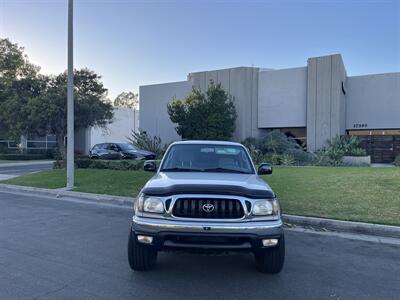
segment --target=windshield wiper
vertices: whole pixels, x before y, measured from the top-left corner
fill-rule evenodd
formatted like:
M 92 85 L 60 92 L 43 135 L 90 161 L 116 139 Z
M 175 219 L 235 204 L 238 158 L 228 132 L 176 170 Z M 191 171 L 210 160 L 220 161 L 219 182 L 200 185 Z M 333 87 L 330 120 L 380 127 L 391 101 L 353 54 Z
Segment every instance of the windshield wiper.
M 251 174 L 247 171 L 238 170 L 234 169 L 224 168 L 218 167 L 220 168 L 213 168 L 203 169 L 204 172 L 213 172 L 230 173 L 234 173 L 247 174 Z
M 166 168 L 159 170 L 162 172 L 200 172 L 203 170 L 199 169 L 184 168 L 178 167 L 174 167 L 172 168 Z

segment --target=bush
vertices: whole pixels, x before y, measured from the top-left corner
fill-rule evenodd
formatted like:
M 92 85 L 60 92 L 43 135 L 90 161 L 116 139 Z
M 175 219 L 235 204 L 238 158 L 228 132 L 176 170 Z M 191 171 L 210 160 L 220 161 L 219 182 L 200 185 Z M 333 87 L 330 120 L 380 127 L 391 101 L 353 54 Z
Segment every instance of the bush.
M 253 160 L 257 164 L 264 162 L 268 162 L 272 164 L 299 165 L 306 165 L 313 164 L 315 159 L 315 155 L 306 152 L 295 140 L 288 138 L 285 134 L 278 130 L 272 130 L 260 139 L 252 138 L 247 138 L 242 142 L 247 148 Z
M 323 163 L 323 165 L 330 162 L 330 165 L 337 166 L 343 165 L 342 158 L 343 160 L 343 156 L 367 156 L 365 149 L 359 147 L 360 141 L 358 137 L 354 136 L 342 136 L 338 135 L 331 140 L 327 141 L 328 146 L 320 151 L 319 151 L 318 155 L 319 155 L 318 163 Z
M 394 163 L 394 165 L 400 167 L 400 154 L 395 158 Z
M 280 163 L 283 165 L 288 166 L 293 165 L 297 162 L 296 161 L 293 155 L 286 153 L 284 154 L 280 157 Z
M 13 154 L 0 154 L 0 160 L 37 160 L 46 159 L 49 157 L 45 154 L 29 154 L 19 153 L 15 153 Z
M 95 159 L 83 158 L 75 160 L 75 167 L 85 169 L 89 168 L 94 169 L 99 169 L 120 170 L 143 170 L 144 160 L 103 160 Z M 62 160 L 57 160 L 53 165 L 53 169 L 61 169 L 66 167 L 66 162 Z
M 279 130 L 272 130 L 263 137 L 258 141 L 258 148 L 264 153 L 268 153 L 272 152 L 273 153 L 282 154 L 295 149 L 304 151 L 301 146 L 297 144 L 294 140 L 287 137 L 284 133 Z
M 256 138 L 249 137 L 251 138 L 246 138 L 242 143 L 247 149 L 255 165 L 256 164 L 257 165 L 266 161 L 263 161 L 263 154 L 259 148 L 258 147 L 258 142 Z
M 273 153 L 268 153 L 266 154 L 261 156 L 261 158 L 260 162 L 271 163 L 269 164 L 277 165 L 281 164 L 281 158 L 279 154 Z
M 145 132 L 141 130 L 138 131 L 140 132 L 136 132 L 132 130 L 131 133 L 131 137 L 128 137 L 128 141 L 132 144 L 139 149 L 145 150 L 148 151 L 155 153 L 157 157 L 163 156 L 162 155 L 166 149 L 165 145 L 163 148 L 161 138 L 156 136 L 151 136 L 149 135 Z

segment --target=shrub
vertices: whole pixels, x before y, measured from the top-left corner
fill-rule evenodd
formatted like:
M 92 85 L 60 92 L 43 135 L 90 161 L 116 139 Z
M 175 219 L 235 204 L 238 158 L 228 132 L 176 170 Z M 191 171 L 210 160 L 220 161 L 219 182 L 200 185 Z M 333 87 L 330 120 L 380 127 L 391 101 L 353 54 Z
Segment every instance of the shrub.
M 395 158 L 394 163 L 394 165 L 400 167 L 400 154 Z
M 269 153 L 262 156 L 261 157 L 260 162 L 264 162 L 269 163 L 275 165 L 279 165 L 281 161 L 280 159 L 280 155 L 275 153 Z
M 293 165 L 297 162 L 296 161 L 293 155 L 286 153 L 284 154 L 280 157 L 280 163 L 283 165 L 288 166 Z
M 132 136 L 128 137 L 128 141 L 133 144 L 137 148 L 155 153 L 157 157 L 163 156 L 162 155 L 165 150 L 165 147 L 162 146 L 162 142 L 160 137 L 156 136 L 151 136 L 144 131 L 140 130 L 136 132 L 132 130 L 130 135 Z
M 366 155 L 366 151 L 362 148 L 359 147 L 360 141 L 359 137 L 346 135 L 342 136 L 338 135 L 331 140 L 327 140 L 328 146 L 325 148 L 328 150 L 332 150 L 336 156 L 340 155 L 340 152 L 344 157 L 345 155 L 352 156 L 364 156 Z
M 294 140 L 287 137 L 284 133 L 279 130 L 272 130 L 259 140 L 258 145 L 259 149 L 264 153 L 269 153 L 269 152 L 281 154 L 285 153 L 291 150 L 298 149 L 304 150 Z
M 330 165 L 338 166 L 343 164 L 342 162 L 343 156 L 366 156 L 366 150 L 359 147 L 360 141 L 358 137 L 354 136 L 342 136 L 338 135 L 331 140 L 327 141 L 328 146 L 319 152 L 320 159 L 318 160 L 321 162 L 326 163 L 330 162 Z
M 346 154 L 346 155 L 353 156 L 366 156 L 367 154 L 366 150 L 362 148 L 356 148 L 354 149 L 353 149 Z
M 341 164 L 341 158 L 340 161 L 336 161 L 332 159 L 331 159 L 329 155 L 327 155 L 326 151 L 322 151 L 324 150 L 317 152 L 314 162 L 314 165 L 321 166 L 337 166 Z
M 285 134 L 278 130 L 272 130 L 260 139 L 250 138 L 245 139 L 242 143 L 247 147 L 252 158 L 255 163 L 258 164 L 262 162 L 268 162 L 274 164 L 287 164 L 308 165 L 313 163 L 315 159 L 315 155 L 308 153 L 294 140 L 286 136 Z
M 88 168 L 95 169 L 100 169 L 121 170 L 139 170 L 143 169 L 144 161 L 142 160 L 104 160 L 84 158 L 80 158 L 75 160 L 75 164 L 76 168 L 80 168 L 84 169 Z M 57 160 L 53 165 L 53 169 L 61 169 L 66 167 L 66 162 L 63 160 Z
M 313 164 L 316 158 L 314 154 L 306 152 L 306 151 L 301 148 L 299 149 L 293 149 L 288 151 L 287 153 L 294 157 L 294 161 L 295 159 L 295 164 L 300 165 L 308 165 Z

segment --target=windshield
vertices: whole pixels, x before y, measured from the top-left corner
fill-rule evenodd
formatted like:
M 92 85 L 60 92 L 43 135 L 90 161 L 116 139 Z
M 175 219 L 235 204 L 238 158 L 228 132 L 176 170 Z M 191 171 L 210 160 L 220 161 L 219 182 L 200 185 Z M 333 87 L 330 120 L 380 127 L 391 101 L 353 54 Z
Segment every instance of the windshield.
M 123 144 L 118 144 L 118 145 L 121 149 L 126 151 L 127 150 L 136 150 L 136 148 L 131 144 L 125 143 Z
M 160 171 L 165 172 L 216 172 L 233 173 L 254 174 L 254 170 L 249 157 L 243 146 L 201 144 L 179 144 L 171 147 L 166 154 L 162 165 Z

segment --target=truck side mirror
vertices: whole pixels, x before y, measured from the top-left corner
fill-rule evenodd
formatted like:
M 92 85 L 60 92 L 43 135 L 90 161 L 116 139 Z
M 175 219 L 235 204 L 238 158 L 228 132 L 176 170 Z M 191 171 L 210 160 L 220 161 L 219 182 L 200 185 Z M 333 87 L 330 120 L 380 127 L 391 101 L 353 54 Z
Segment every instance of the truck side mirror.
M 272 169 L 273 171 L 272 165 L 268 163 L 261 163 L 258 169 L 258 175 L 268 175 L 272 174 Z
M 155 172 L 156 170 L 156 164 L 155 160 L 149 160 L 145 161 L 145 162 L 143 167 L 144 171 Z

